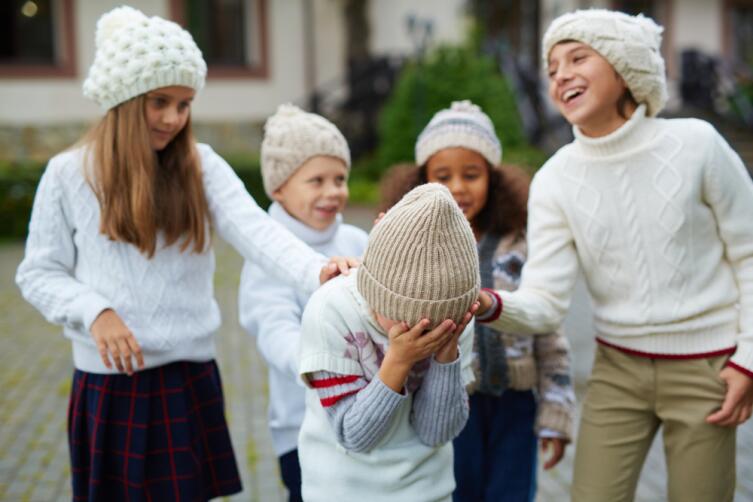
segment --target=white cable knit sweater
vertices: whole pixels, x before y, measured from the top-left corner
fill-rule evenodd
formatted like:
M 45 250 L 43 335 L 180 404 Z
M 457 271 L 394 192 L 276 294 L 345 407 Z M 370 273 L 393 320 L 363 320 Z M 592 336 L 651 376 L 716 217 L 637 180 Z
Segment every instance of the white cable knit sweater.
M 696 355 L 738 346 L 731 362 L 753 371 L 753 184 L 740 158 L 708 123 L 693 119 L 648 119 L 642 105 L 622 128 L 602 138 L 586 138 L 576 129 L 576 140 L 556 153 L 535 176 L 530 193 L 528 234 L 530 255 L 523 270 L 521 287 L 515 292 L 500 291 L 504 307 L 501 317 L 491 325 L 500 330 L 535 333 L 556 330 L 568 308 L 579 268 L 583 270 L 594 305 L 597 336 L 613 345 L 653 354 Z
M 132 332 L 142 348 L 146 367 L 153 367 L 179 360 L 207 361 L 215 357 L 213 334 L 220 326 L 220 312 L 213 293 L 214 255 L 211 247 L 204 253 L 180 252 L 180 241 L 168 247 L 159 244 L 155 256 L 149 259 L 131 244 L 112 241 L 99 231 L 99 205 L 94 193 L 86 182 L 82 171 L 83 149 L 61 153 L 51 159 L 37 189 L 24 259 L 18 268 L 16 280 L 24 297 L 51 322 L 64 325 L 64 333 L 72 342 L 75 368 L 94 373 L 116 373 L 104 367 L 89 330 L 101 310 L 112 307 Z M 317 289 L 319 271 L 325 260 L 273 220 L 255 203 L 229 165 L 207 145 L 198 145 L 212 228 L 246 258 L 275 273 L 281 281 L 299 285 L 310 293 Z

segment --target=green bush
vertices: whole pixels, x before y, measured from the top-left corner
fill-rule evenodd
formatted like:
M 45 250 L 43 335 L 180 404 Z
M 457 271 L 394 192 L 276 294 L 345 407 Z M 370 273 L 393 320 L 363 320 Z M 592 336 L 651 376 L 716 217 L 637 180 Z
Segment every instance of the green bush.
M 389 166 L 402 162 L 411 162 L 414 157 L 414 146 L 418 135 L 436 111 L 448 107 L 452 101 L 468 99 L 481 107 L 490 117 L 503 144 L 503 157 L 507 160 L 507 151 L 530 150 L 526 144 L 514 96 L 505 78 L 498 72 L 492 59 L 486 56 L 480 56 L 470 47 L 444 47 L 438 48 L 425 61 L 410 63 L 403 69 L 395 89 L 380 115 L 379 124 L 380 145 L 376 156 L 366 168 L 374 179 Z
M 2 161 L 0 165 L 0 212 L 3 216 L 0 220 L 0 239 L 17 239 L 26 237 L 33 200 L 38 182 L 44 167 L 43 164 L 29 161 L 25 162 L 14 162 Z

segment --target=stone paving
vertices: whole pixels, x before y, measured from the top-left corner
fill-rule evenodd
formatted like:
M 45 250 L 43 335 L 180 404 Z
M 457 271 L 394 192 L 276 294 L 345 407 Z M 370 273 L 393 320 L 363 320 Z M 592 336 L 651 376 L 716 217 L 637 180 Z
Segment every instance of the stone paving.
M 59 328 L 50 325 L 20 297 L 13 278 L 23 252 L 21 244 L 2 244 L 0 248 L 0 381 L 3 391 L 0 395 L 0 501 L 70 501 L 70 479 L 65 427 L 68 396 L 72 369 L 69 343 L 61 336 Z M 251 338 L 244 333 L 237 321 L 237 288 L 241 258 L 223 242 L 217 242 L 216 294 L 221 307 L 224 321 L 218 340 L 219 358 L 227 404 L 227 413 L 238 463 L 241 468 L 245 491 L 227 500 L 271 502 L 284 501 L 285 497 L 266 424 L 267 383 L 265 369 Z M 576 364 L 576 379 L 580 398 L 592 357 L 593 345 L 587 320 L 588 306 L 581 287 L 566 326 L 572 335 Z M 738 466 L 736 502 L 753 502 L 753 420 L 738 430 Z M 650 502 L 665 500 L 665 470 L 659 440 L 653 446 L 642 475 L 636 500 Z M 567 500 L 573 453 L 573 447 L 569 447 L 563 462 L 549 473 L 539 472 L 539 502 Z M 351 210 L 345 214 L 356 224 L 368 227 L 372 217 L 371 210 Z

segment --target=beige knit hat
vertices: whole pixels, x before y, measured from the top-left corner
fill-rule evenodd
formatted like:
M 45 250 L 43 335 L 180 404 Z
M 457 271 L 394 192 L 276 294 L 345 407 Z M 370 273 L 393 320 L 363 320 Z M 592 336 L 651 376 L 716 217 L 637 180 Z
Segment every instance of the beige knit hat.
M 470 225 L 446 187 L 436 183 L 428 183 L 414 188 L 389 210 L 371 232 L 366 250 L 357 273 L 357 289 L 373 310 L 388 319 L 407 322 L 411 327 L 424 317 L 430 319 L 432 328 L 448 318 L 458 323 L 477 298 L 480 285 L 478 256 L 474 237 Z
M 543 37 L 543 55 L 545 67 L 552 47 L 558 43 L 567 40 L 574 40 L 589 45 L 606 59 L 624 80 L 636 101 L 647 105 L 647 115 L 655 116 L 662 110 L 668 100 L 665 72 L 665 64 L 660 52 L 662 28 L 649 18 L 640 15 L 634 16 L 615 11 L 600 9 L 586 9 L 565 14 L 553 20 Z
M 93 100 L 106 110 L 139 95 L 161 87 L 177 85 L 189 87 L 199 92 L 204 86 L 207 68 L 201 52 L 188 32 L 175 23 L 156 16 L 148 17 L 138 10 L 128 6 L 121 6 L 103 14 L 97 22 L 95 59 L 83 84 L 83 96 Z
M 266 122 L 264 128 L 264 137 L 261 148 L 261 165 L 264 188 L 269 197 L 304 163 L 312 157 L 322 155 L 332 156 L 343 160 L 347 168 L 350 168 L 350 151 L 345 138 L 335 125 L 320 115 L 305 112 L 292 104 L 283 104 Z
M 466 148 L 479 153 L 494 167 L 500 164 L 502 153 L 502 146 L 496 134 L 492 121 L 479 107 L 468 100 L 452 102 L 450 108 L 441 110 L 435 114 L 418 137 L 415 148 L 415 165 L 422 166 L 433 155 L 442 149 L 456 147 Z

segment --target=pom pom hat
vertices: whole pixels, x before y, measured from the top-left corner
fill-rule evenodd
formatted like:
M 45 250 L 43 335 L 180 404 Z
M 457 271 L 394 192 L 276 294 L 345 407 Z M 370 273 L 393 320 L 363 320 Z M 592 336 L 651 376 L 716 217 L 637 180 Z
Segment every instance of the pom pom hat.
M 623 79 L 637 102 L 647 106 L 647 115 L 654 116 L 665 106 L 667 99 L 667 90 L 665 72 L 665 64 L 660 52 L 661 38 L 663 29 L 652 20 L 641 15 L 633 16 L 614 11 L 602 9 L 587 9 L 564 14 L 553 21 L 545 33 L 543 39 L 543 55 L 545 67 L 548 63 L 548 57 L 555 44 L 568 40 L 573 40 L 589 45 L 607 60 Z
M 419 136 L 415 148 L 415 163 L 419 166 L 425 164 L 432 155 L 445 148 L 460 147 L 480 153 L 493 167 L 500 164 L 502 153 L 502 146 L 496 134 L 492 121 L 479 107 L 468 100 L 452 102 L 450 108 L 441 110 L 435 114 Z
M 306 112 L 291 104 L 284 104 L 278 107 L 277 112 L 266 121 L 264 128 L 264 137 L 261 148 L 261 164 L 264 190 L 271 199 L 273 192 L 283 185 L 290 176 L 310 158 L 321 155 L 335 157 L 342 160 L 349 169 L 351 161 L 349 148 L 345 138 L 335 125 L 320 115 Z
M 155 16 L 150 18 L 132 7 L 122 6 L 103 14 L 97 23 L 95 60 L 83 85 L 84 96 L 98 103 L 104 110 L 108 110 L 132 98 L 158 88 L 177 85 L 189 87 L 199 91 L 204 87 L 207 68 L 201 53 L 190 34 L 176 23 Z
M 423 318 L 428 318 L 433 328 L 447 318 L 459 323 L 478 297 L 480 283 L 478 258 L 475 241 L 470 225 L 446 187 L 436 183 L 428 183 L 414 188 L 389 210 L 371 232 L 367 247 L 357 273 L 357 289 L 372 309 L 388 319 L 407 322 L 411 327 Z

